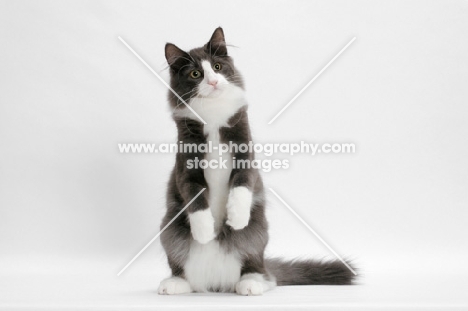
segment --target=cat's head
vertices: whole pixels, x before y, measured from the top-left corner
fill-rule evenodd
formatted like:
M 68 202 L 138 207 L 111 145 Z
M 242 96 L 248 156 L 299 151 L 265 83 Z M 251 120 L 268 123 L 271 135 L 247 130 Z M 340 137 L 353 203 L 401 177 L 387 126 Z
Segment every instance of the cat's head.
M 216 98 L 233 88 L 243 88 L 243 83 L 241 75 L 236 69 L 232 59 L 228 54 L 223 30 L 220 26 L 214 32 L 209 41 L 202 47 L 193 49 L 187 52 L 182 50 L 172 43 L 167 43 L 165 47 L 165 54 L 169 67 L 171 88 L 188 103 L 190 99 L 195 97 L 208 98 Z M 171 105 L 174 107 L 181 103 L 171 92 L 169 95 Z

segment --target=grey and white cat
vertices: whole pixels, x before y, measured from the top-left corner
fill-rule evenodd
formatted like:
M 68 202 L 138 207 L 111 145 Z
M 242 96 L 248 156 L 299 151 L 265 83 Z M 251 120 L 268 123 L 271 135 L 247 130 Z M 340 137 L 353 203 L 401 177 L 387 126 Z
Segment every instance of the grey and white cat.
M 241 295 L 259 295 L 277 285 L 296 285 L 319 284 L 342 285 L 353 283 L 353 274 L 339 261 L 326 262 L 309 260 L 288 261 L 265 258 L 264 253 L 268 240 L 268 225 L 265 215 L 265 195 L 261 177 L 257 169 L 249 168 L 241 169 L 232 167 L 232 158 L 254 160 L 254 153 L 224 154 L 228 168 L 211 169 L 187 168 L 187 160 L 218 158 L 218 154 L 194 152 L 190 153 L 178 153 L 168 186 L 167 195 L 167 211 L 160 228 L 167 225 L 202 189 L 207 188 L 161 235 L 161 241 L 166 253 L 173 276 L 162 281 L 157 292 L 161 294 L 180 294 L 192 292 L 235 292 Z M 243 81 L 241 76 L 228 53 L 222 28 L 217 28 L 208 43 L 201 47 L 185 52 L 169 42 L 165 47 L 165 54 L 170 70 L 170 84 L 173 90 L 208 123 L 204 124 L 170 91 L 169 102 L 173 111 L 173 118 L 178 128 L 178 141 L 190 144 L 203 144 L 211 141 L 215 147 L 220 143 L 248 143 L 251 139 Z

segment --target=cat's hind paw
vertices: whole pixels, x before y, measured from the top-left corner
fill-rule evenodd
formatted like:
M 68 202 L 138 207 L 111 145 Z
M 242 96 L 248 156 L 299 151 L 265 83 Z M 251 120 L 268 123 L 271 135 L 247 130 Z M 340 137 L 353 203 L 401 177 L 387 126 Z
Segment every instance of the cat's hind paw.
M 171 295 L 182 294 L 191 293 L 192 291 L 190 285 L 186 280 L 179 277 L 171 277 L 166 279 L 161 282 L 158 289 L 158 293 L 161 295 Z
M 248 296 L 257 295 L 262 295 L 264 290 L 263 285 L 262 283 L 256 280 L 250 279 L 246 279 L 239 281 L 236 285 L 236 293 L 240 295 Z

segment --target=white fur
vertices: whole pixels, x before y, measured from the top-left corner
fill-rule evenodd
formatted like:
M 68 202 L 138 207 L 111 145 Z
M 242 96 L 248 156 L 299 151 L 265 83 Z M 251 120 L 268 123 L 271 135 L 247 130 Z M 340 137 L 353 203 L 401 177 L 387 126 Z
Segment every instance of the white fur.
M 191 99 L 187 104 L 207 123 L 204 127 L 209 126 L 214 129 L 214 128 L 227 125 L 227 121 L 242 107 L 247 105 L 244 92 L 241 88 L 227 81 L 223 75 L 214 72 L 206 74 L 208 73 L 204 69 L 204 79 L 199 83 L 198 92 L 199 95 Z M 195 120 L 200 121 L 198 117 L 190 110 L 184 106 L 180 106 L 180 109 L 175 110 L 174 114 L 177 116 L 190 118 Z M 218 80 L 217 86 L 215 87 L 208 84 L 208 75 L 215 75 Z M 204 68 L 209 67 L 208 69 L 212 71 L 211 66 L 207 66 L 208 61 L 203 61 L 202 63 Z
M 207 136 L 207 142 L 211 142 L 213 147 L 213 152 L 205 155 L 205 159 L 210 160 L 215 159 L 220 161 L 217 146 L 218 148 L 220 140 L 219 127 L 228 126 L 228 121 L 239 109 L 247 104 L 243 90 L 237 86 L 228 82 L 226 78 L 221 74 L 214 72 L 211 62 L 205 60 L 201 62 L 204 72 L 204 77 L 199 86 L 199 95 L 191 99 L 188 104 L 208 123 L 204 125 L 204 132 Z M 232 155 L 225 152 L 222 156 L 221 161 L 227 160 L 226 163 L 227 168 L 205 169 L 204 174 L 209 190 L 209 206 L 215 221 L 215 231 L 219 230 L 226 216 L 226 210 L 227 198 L 229 194 L 229 179 L 232 169 Z M 175 114 L 181 116 L 199 120 L 188 108 L 177 109 Z M 208 83 L 214 80 L 218 81 L 215 88 Z
M 199 211 L 189 214 L 189 218 L 191 229 L 192 235 L 195 240 L 203 244 L 207 243 L 215 238 L 214 221 L 212 214 L 209 208 L 205 210 Z
M 219 93 L 223 91 L 229 83 L 225 77 L 221 74 L 214 71 L 210 62 L 204 59 L 201 64 L 203 69 L 204 77 L 199 85 L 198 92 L 201 96 L 206 97 L 216 97 Z
M 229 292 L 235 291 L 235 285 L 240 281 L 241 262 L 237 253 L 227 253 L 211 235 L 212 229 L 216 233 L 222 226 L 227 213 L 226 207 L 229 193 L 229 179 L 232 169 L 232 156 L 226 153 L 222 155 L 222 160 L 226 159 L 227 168 L 205 169 L 204 174 L 209 190 L 209 211 L 214 223 L 208 221 L 207 213 L 203 214 L 200 223 L 196 224 L 196 219 L 190 216 L 190 223 L 196 227 L 195 232 L 192 226 L 192 233 L 196 241 L 192 241 L 187 262 L 184 267 L 185 276 L 194 291 L 203 292 L 218 288 L 222 291 Z M 203 61 L 204 77 L 199 86 L 198 93 L 199 95 L 191 99 L 188 103 L 205 121 L 204 132 L 207 136 L 207 142 L 211 141 L 214 148 L 220 143 L 219 131 L 220 127 L 228 126 L 228 121 L 239 109 L 247 104 L 245 98 L 243 90 L 237 86 L 228 82 L 222 75 L 213 71 L 212 66 L 208 61 Z M 182 108 L 175 111 L 176 116 L 186 117 L 196 120 L 200 120 L 188 108 Z M 206 154 L 205 159 L 210 160 L 215 159 L 219 160 L 218 150 L 213 149 L 213 153 Z M 214 80 L 218 81 L 215 86 L 208 84 Z M 210 229 L 201 229 L 206 225 Z
M 208 199 L 210 208 L 215 221 L 215 231 L 219 230 L 223 224 L 226 214 L 226 205 L 229 192 L 229 180 L 232 169 L 232 159 L 231 154 L 225 153 L 220 157 L 218 153 L 218 150 L 213 148 L 213 152 L 205 154 L 205 158 L 209 161 L 213 159 L 220 161 L 226 160 L 226 168 L 206 168 L 204 171 L 204 177 L 207 182 L 209 191 L 209 199 Z M 207 134 L 207 140 L 212 142 L 213 147 L 219 147 L 219 130 L 217 126 L 213 127 L 209 125 L 204 127 L 205 134 Z
M 183 294 L 192 292 L 192 290 L 189 283 L 184 279 L 179 277 L 171 277 L 161 281 L 160 285 L 158 289 L 158 293 L 162 295 L 166 295 Z
M 231 189 L 228 199 L 227 206 L 227 224 L 231 226 L 233 229 L 238 230 L 242 229 L 247 226 L 250 218 L 250 214 L 252 203 L 253 198 L 252 193 L 248 188 L 242 186 Z
M 239 282 L 236 285 L 236 293 L 240 295 L 248 295 L 246 296 L 255 295 L 262 295 L 266 291 L 270 290 L 276 286 L 276 282 L 272 281 L 267 281 L 263 275 L 258 273 L 247 274 L 243 275 Z
M 240 281 L 241 262 L 237 253 L 227 253 L 222 249 L 217 241 L 213 241 L 203 245 L 193 240 L 187 261 L 184 267 L 185 276 L 194 291 L 201 292 L 206 292 L 213 288 L 219 288 L 225 292 L 234 292 L 236 283 Z

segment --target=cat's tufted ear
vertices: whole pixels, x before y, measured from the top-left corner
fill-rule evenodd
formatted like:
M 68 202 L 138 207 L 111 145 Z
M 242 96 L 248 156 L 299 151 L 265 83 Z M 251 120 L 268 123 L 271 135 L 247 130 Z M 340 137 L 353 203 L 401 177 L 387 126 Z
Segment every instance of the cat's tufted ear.
M 165 48 L 165 56 L 168 63 L 171 68 L 176 70 L 181 68 L 185 63 L 190 61 L 191 57 L 184 51 L 179 48 L 175 45 L 171 43 L 166 43 Z
M 212 55 L 225 56 L 227 55 L 227 50 L 223 29 L 220 27 L 216 28 L 216 29 L 212 35 L 211 39 L 209 41 L 204 47 L 210 51 Z

